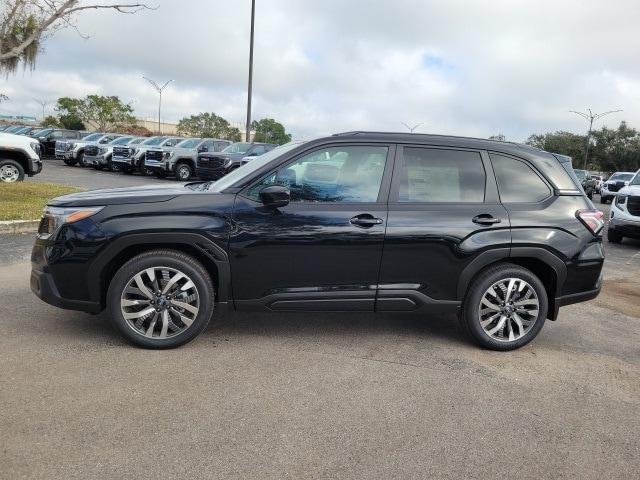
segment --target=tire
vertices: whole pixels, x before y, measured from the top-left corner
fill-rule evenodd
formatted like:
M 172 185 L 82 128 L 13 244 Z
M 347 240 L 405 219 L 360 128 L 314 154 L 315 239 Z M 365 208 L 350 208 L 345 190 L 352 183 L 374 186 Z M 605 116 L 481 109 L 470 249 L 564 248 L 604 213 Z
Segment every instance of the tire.
M 587 197 L 590 199 L 594 198 L 593 197 L 593 192 L 589 192 L 588 194 L 587 192 Z
M 0 159 L 0 183 L 11 183 L 20 182 L 24 180 L 25 174 L 24 168 L 17 161 L 9 159 Z
M 84 152 L 82 152 L 78 154 L 77 163 L 79 167 L 85 168 L 87 165 L 84 160 Z
M 193 168 L 187 163 L 179 163 L 176 167 L 175 174 L 176 178 L 181 181 L 186 181 L 190 180 L 193 176 Z
M 143 253 L 126 262 L 115 274 L 109 286 L 107 294 L 107 311 L 113 325 L 128 341 L 143 348 L 158 349 L 174 348 L 191 341 L 206 328 L 212 316 L 214 308 L 215 292 L 210 276 L 204 267 L 192 257 L 176 250 L 160 249 Z M 174 278 L 179 273 L 186 276 L 173 284 L 168 291 L 169 295 L 177 291 L 183 302 L 179 302 L 174 298 L 156 295 L 153 289 L 159 290 L 167 286 L 167 278 Z M 147 289 L 147 295 L 140 289 L 132 289 L 131 285 L 139 286 L 140 282 Z M 151 282 L 149 271 L 154 272 L 156 283 Z M 189 307 L 187 310 L 171 302 L 176 302 Z M 141 316 L 135 314 L 144 311 L 149 311 Z M 144 331 L 151 332 L 151 337 L 145 335 Z M 163 272 L 169 272 L 169 277 L 165 277 Z M 197 298 L 197 302 L 193 302 L 194 294 Z M 131 315 L 129 319 L 125 318 L 125 314 Z M 139 302 L 134 305 L 124 303 Z M 185 288 L 190 283 L 192 287 Z M 164 331 L 165 338 L 161 338 Z
M 114 172 L 118 172 L 122 171 L 122 166 L 121 168 L 120 164 L 112 162 L 112 160 L 110 157 L 107 163 L 107 169 L 110 171 Z
M 134 171 L 131 167 L 125 166 L 120 171 L 126 174 L 128 174 L 130 175 L 134 173 Z
M 66 165 L 71 166 L 75 166 L 76 162 L 75 161 L 71 159 L 66 159 L 67 158 L 63 159 L 63 161 Z
M 502 263 L 490 267 L 477 276 L 470 286 L 464 302 L 461 314 L 461 323 L 472 339 L 481 346 L 488 349 L 500 351 L 508 351 L 522 347 L 535 338 L 544 325 L 548 309 L 548 299 L 546 291 L 540 279 L 530 271 L 520 266 L 507 263 Z M 514 280 L 514 290 L 510 297 L 516 304 L 503 307 L 501 302 L 505 297 L 512 279 Z M 509 309 L 504 313 L 513 312 L 511 318 L 503 315 L 503 309 Z M 489 307 L 483 299 L 490 301 L 497 309 Z M 523 305 L 516 305 L 519 301 L 528 302 Z M 496 296 L 489 294 L 491 288 Z M 522 331 L 517 323 L 524 325 Z M 481 309 L 481 305 L 488 308 Z M 514 339 L 509 340 L 512 334 Z M 480 323 L 484 319 L 485 324 Z M 537 300 L 537 305 L 533 304 Z
M 603 204 L 607 204 L 608 202 L 608 197 L 604 196 L 601 196 L 600 199 L 600 203 Z
M 166 178 L 166 173 L 163 171 L 153 171 L 152 174 L 157 178 L 162 179 Z
M 91 166 L 96 170 L 102 170 L 104 168 L 103 165 L 99 164 L 95 164 Z
M 621 243 L 623 239 L 623 235 L 620 234 L 610 227 L 609 227 L 607 231 L 607 238 L 608 242 L 613 243 Z

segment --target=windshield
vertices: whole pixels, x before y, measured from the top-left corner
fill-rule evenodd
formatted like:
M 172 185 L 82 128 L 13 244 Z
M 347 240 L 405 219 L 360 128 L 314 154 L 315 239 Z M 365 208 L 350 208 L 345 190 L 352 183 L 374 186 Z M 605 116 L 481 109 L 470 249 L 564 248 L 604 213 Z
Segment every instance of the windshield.
M 158 145 L 164 141 L 167 137 L 163 137 L 157 136 L 159 137 L 153 137 L 149 138 L 143 142 L 142 141 L 142 145 L 152 145 L 150 146 Z
M 251 143 L 242 142 L 238 142 L 230 145 L 224 149 L 221 153 L 246 153 L 249 149 L 251 147 Z
M 640 185 L 640 169 L 635 175 L 630 183 L 630 185 Z
M 180 138 L 177 138 L 173 137 L 175 138 L 167 138 L 164 143 L 163 145 L 168 146 L 174 146 L 176 145 L 184 139 Z
M 105 135 L 101 133 L 92 133 L 82 138 L 83 141 L 94 141 L 99 139 L 103 137 Z
M 579 180 L 583 180 L 587 178 L 587 175 L 585 170 L 574 170 Z
M 633 176 L 635 174 L 631 173 L 614 173 L 610 178 L 609 180 L 616 181 L 626 181 L 630 180 Z
M 109 143 L 115 145 L 124 145 L 128 143 L 131 139 L 133 137 L 119 137 L 116 139 Z
M 198 138 L 194 138 L 192 139 L 187 139 L 180 142 L 176 145 L 177 148 L 181 148 L 190 149 L 196 148 L 202 141 L 202 139 Z
M 135 138 L 131 139 L 129 143 L 127 144 L 131 145 L 140 144 L 144 139 L 145 141 L 145 137 L 137 137 L 139 138 Z
M 305 141 L 294 141 L 280 146 L 264 154 L 245 164 L 223 177 L 219 180 L 211 184 L 210 189 L 215 192 L 220 192 L 225 189 L 228 188 L 246 176 L 251 174 L 269 163 L 276 158 L 307 142 Z
M 52 132 L 54 130 L 50 128 L 46 128 L 48 129 L 42 129 L 31 132 L 31 135 L 36 136 L 45 136 Z

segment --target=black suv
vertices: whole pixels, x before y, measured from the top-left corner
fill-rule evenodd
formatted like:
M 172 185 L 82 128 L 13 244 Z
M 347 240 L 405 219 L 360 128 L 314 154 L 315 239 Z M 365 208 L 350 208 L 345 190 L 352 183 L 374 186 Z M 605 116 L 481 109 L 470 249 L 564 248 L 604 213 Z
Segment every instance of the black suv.
M 276 148 L 216 181 L 83 192 L 60 197 L 48 203 L 32 253 L 31 289 L 43 300 L 58 307 L 96 313 L 106 309 L 115 326 L 130 341 L 147 348 L 168 348 L 184 344 L 203 331 L 213 315 L 224 310 L 389 312 L 458 313 L 464 327 L 481 346 L 505 351 L 524 345 L 536 336 L 547 319 L 556 320 L 560 306 L 596 298 L 600 290 L 604 257 L 601 233 L 604 219 L 585 196 L 571 168 L 570 159 L 522 145 L 496 141 L 432 135 L 351 132 L 306 142 L 295 142 Z
M 88 134 L 82 131 L 47 128 L 39 130 L 35 131 L 29 134 L 34 138 L 37 139 L 40 143 L 43 156 L 48 157 L 55 157 L 55 143 L 60 140 L 80 139 Z

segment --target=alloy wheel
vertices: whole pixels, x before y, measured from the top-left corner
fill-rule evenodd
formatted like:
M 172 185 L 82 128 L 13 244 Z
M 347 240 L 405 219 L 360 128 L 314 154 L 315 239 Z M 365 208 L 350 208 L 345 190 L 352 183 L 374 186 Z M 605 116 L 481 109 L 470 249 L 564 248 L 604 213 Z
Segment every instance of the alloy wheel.
M 189 167 L 184 165 L 178 167 L 178 178 L 181 180 L 185 180 L 189 179 L 191 175 L 191 171 Z
M 20 173 L 17 167 L 13 165 L 5 165 L 0 168 L 0 181 L 8 183 L 12 183 L 17 181 L 20 175 Z
M 148 338 L 159 339 L 165 339 L 173 337 L 187 330 L 195 320 L 199 312 L 200 304 L 198 291 L 193 281 L 184 273 L 176 269 L 168 267 L 153 267 L 141 271 L 132 277 L 122 292 L 120 302 L 121 312 L 128 326 L 138 334 Z
M 479 322 L 485 334 L 494 340 L 502 342 L 510 342 L 515 341 L 525 336 L 537 321 L 539 310 L 539 299 L 533 287 L 523 279 L 517 278 L 506 278 L 495 283 L 487 289 L 482 297 L 478 310 Z

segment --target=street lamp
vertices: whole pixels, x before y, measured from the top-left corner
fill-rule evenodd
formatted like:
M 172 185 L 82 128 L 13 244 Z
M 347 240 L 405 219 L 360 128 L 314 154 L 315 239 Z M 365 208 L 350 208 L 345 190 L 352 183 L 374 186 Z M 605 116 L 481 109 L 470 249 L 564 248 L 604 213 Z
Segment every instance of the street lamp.
M 50 103 L 49 100 L 41 99 L 35 99 L 35 100 L 42 108 L 42 119 L 44 119 L 46 106 Z
M 589 127 L 587 136 L 586 145 L 584 164 L 584 170 L 587 170 L 588 155 L 589 155 L 590 140 L 592 132 L 593 123 L 599 119 L 609 114 L 620 112 L 623 110 L 617 110 L 609 111 L 597 114 L 592 113 L 591 109 L 587 109 L 588 113 L 576 111 L 569 111 L 570 113 L 574 113 L 580 116 L 589 122 Z
M 250 43 L 249 65 L 248 82 L 248 94 L 247 107 L 246 126 L 246 130 L 245 141 L 250 142 L 251 114 L 252 90 L 253 64 L 254 33 L 255 4 L 255 0 L 252 0 L 251 11 Z
M 406 123 L 405 122 L 401 122 L 401 124 L 405 126 L 412 134 L 414 131 L 415 130 L 423 124 L 424 123 L 419 123 L 415 125 L 412 127 Z
M 158 118 L 158 134 L 160 135 L 162 134 L 161 129 L 161 110 L 162 94 L 163 90 L 167 87 L 169 83 L 174 80 L 169 80 L 161 86 L 154 81 L 144 76 L 141 78 L 143 78 L 149 82 L 152 86 L 159 94 Z

